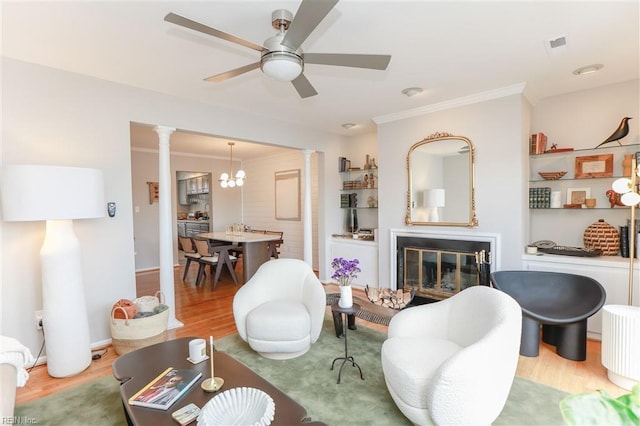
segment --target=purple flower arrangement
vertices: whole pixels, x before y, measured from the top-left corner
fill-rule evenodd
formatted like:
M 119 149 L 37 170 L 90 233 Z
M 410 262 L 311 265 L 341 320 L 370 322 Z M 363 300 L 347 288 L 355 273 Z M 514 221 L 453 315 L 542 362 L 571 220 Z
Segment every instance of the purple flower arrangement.
M 337 280 L 341 286 L 346 286 L 350 285 L 352 280 L 357 277 L 357 273 L 361 272 L 361 269 L 358 267 L 359 263 L 359 259 L 348 260 L 340 257 L 338 258 L 334 258 L 331 265 L 334 270 L 334 272 L 331 278 Z

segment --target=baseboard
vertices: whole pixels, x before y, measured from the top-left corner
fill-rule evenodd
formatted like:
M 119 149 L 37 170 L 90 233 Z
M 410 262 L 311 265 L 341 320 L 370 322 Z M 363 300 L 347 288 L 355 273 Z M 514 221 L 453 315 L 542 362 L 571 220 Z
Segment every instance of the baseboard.
M 106 339 L 101 341 L 91 343 L 90 348 L 92 352 L 97 350 L 104 349 L 112 344 L 112 339 Z M 43 355 L 36 359 L 34 362 L 25 364 L 25 368 L 31 368 L 35 366 L 39 366 L 45 364 L 47 360 L 47 356 Z

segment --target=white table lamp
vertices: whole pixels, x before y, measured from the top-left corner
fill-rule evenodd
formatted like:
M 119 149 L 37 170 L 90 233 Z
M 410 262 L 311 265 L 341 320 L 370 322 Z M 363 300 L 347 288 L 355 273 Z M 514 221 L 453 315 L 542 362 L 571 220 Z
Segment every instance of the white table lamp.
M 427 210 L 428 222 L 440 222 L 438 208 L 445 206 L 445 190 L 440 188 L 435 189 L 426 189 L 424 192 L 424 206 Z
M 73 230 L 72 220 L 105 217 L 104 185 L 102 171 L 96 169 L 37 165 L 12 165 L 3 168 L 1 186 L 3 221 L 37 221 L 46 220 L 46 233 L 40 253 L 42 270 L 43 318 L 48 373 L 54 377 L 65 377 L 79 373 L 91 364 L 91 354 L 88 319 L 83 282 L 80 244 Z

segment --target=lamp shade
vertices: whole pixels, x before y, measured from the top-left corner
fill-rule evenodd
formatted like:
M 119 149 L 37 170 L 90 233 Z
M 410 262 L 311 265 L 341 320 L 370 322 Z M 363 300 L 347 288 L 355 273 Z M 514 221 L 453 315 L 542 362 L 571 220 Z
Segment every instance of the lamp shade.
M 612 189 L 619 194 L 625 194 L 629 192 L 633 189 L 632 186 L 632 182 L 630 179 L 626 178 L 620 178 L 616 180 L 615 180 L 612 185 Z
M 261 68 L 264 74 L 273 79 L 284 81 L 292 81 L 298 77 L 303 71 L 303 61 L 300 50 L 295 51 L 287 47 L 282 44 L 285 35 L 284 31 L 277 34 L 265 40 L 264 45 L 267 52 L 262 55 L 261 62 Z
M 424 191 L 424 207 L 445 207 L 445 190 L 440 188 L 436 189 L 428 189 Z
M 3 168 L 0 184 L 2 203 L 3 221 L 28 221 L 82 219 L 104 217 L 105 213 L 104 181 L 102 171 L 97 169 L 72 167 L 37 165 L 11 165 Z
M 292 81 L 298 77 L 303 71 L 301 60 L 296 57 L 280 56 L 273 55 L 268 57 L 263 58 L 262 69 L 265 74 L 271 78 L 282 81 Z

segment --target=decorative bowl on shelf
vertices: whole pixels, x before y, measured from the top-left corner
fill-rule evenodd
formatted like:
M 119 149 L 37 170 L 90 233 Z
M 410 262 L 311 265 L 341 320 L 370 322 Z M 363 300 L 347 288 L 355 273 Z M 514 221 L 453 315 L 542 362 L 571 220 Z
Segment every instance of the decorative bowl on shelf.
M 543 179 L 548 180 L 557 180 L 564 176 L 567 172 L 565 171 L 553 171 L 551 172 L 538 172 L 538 173 Z
M 197 422 L 198 426 L 211 425 L 252 425 L 267 426 L 273 421 L 275 412 L 275 404 L 272 398 L 266 393 L 258 389 L 247 387 L 232 388 L 217 395 L 207 402 L 202 409 L 198 417 Z

